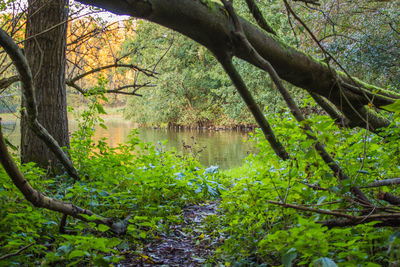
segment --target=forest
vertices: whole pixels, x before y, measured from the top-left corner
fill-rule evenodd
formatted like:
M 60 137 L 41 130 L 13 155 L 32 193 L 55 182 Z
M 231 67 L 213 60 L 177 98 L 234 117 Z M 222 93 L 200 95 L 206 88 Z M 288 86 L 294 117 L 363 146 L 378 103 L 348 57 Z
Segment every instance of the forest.
M 100 0 L 4 0 L 0 5 L 0 266 L 355 266 L 400 266 L 400 2 L 376 0 Z M 112 146 L 105 139 L 95 140 L 96 128 L 108 128 L 104 118 L 111 113 L 119 115 L 144 127 L 205 129 L 210 130 L 255 128 L 248 141 L 255 148 L 239 166 L 223 169 L 216 164 L 208 166 L 199 163 L 199 155 L 204 152 L 194 138 L 184 152 L 166 147 L 167 140 L 153 143 L 142 140 L 137 129 L 131 129 L 127 142 Z M 21 127 L 17 144 L 6 135 L 8 118 L 17 118 Z M 72 132 L 68 123 L 77 120 L 77 129 Z

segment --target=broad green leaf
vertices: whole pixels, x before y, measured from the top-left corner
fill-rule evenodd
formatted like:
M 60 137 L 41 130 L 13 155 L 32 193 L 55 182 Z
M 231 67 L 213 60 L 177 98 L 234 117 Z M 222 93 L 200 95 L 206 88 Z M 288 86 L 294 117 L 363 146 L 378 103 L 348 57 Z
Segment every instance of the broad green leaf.
M 337 267 L 337 265 L 332 259 L 325 257 L 323 257 L 318 259 L 314 261 L 313 260 L 312 266 L 315 267 Z
M 105 225 L 101 224 L 97 227 L 99 231 L 104 232 L 108 231 L 108 230 L 111 228 Z

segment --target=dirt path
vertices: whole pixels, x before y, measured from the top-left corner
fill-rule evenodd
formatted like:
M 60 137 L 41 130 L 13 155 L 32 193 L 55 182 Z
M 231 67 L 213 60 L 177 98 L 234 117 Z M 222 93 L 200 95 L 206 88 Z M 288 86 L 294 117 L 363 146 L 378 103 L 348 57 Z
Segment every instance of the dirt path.
M 205 231 L 204 219 L 208 216 L 217 214 L 219 203 L 215 202 L 205 203 L 195 205 L 190 205 L 183 210 L 183 224 L 171 225 L 169 233 L 164 233 L 160 235 L 160 239 L 154 240 L 145 246 L 140 257 L 136 256 L 130 257 L 126 255 L 126 260 L 117 265 L 120 267 L 125 266 L 157 266 L 161 265 L 166 266 L 202 266 L 211 258 L 216 244 L 218 240 L 214 240 L 208 237 Z

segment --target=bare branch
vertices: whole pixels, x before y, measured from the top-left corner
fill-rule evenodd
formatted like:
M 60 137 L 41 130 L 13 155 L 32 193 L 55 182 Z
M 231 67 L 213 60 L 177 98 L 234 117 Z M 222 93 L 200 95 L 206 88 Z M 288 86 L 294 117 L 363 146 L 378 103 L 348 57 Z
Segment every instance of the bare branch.
M 266 139 L 270 143 L 271 147 L 279 157 L 285 160 L 289 159 L 290 157 L 283 146 L 275 136 L 271 127 L 267 120 L 255 101 L 243 80 L 240 75 L 235 68 L 232 63 L 232 59 L 227 55 L 221 55 L 217 55 L 217 58 L 229 76 L 232 82 L 240 94 L 242 98 L 253 115 L 258 124 L 262 130 Z
M 15 256 L 19 254 L 33 245 L 35 244 L 33 243 L 32 243 L 28 245 L 23 247 L 17 251 L 13 253 L 8 254 L 1 256 L 0 255 L 0 260 L 3 260 L 13 256 Z
M 107 65 L 96 68 L 93 69 L 89 71 L 79 75 L 69 80 L 66 82 L 73 83 L 87 76 L 101 71 L 106 69 L 113 68 L 128 68 L 136 70 L 143 73 L 147 76 L 152 77 L 156 77 L 157 73 L 153 71 L 145 69 L 143 69 L 137 66 L 132 64 L 115 63 L 113 64 Z
M 300 205 L 291 204 L 274 201 L 267 201 L 267 203 L 282 206 L 288 208 L 322 214 L 329 215 L 341 218 L 346 218 L 343 220 L 336 220 L 320 221 L 316 222 L 325 226 L 330 227 L 342 227 L 360 224 L 363 224 L 374 221 L 382 221 L 376 225 L 383 226 L 387 225 L 394 226 L 398 226 L 400 222 L 400 213 L 390 213 L 374 214 L 370 214 L 363 216 L 356 216 L 341 212 L 326 210 L 312 208 Z
M 261 12 L 258 7 L 254 1 L 255 0 L 246 0 L 246 3 L 252 15 L 256 21 L 259 26 L 267 32 L 273 34 L 273 35 L 277 35 L 276 31 L 269 25 L 263 16 Z
M 91 95 L 95 95 L 103 93 L 109 93 L 122 94 L 126 95 L 143 96 L 141 95 L 136 93 L 138 90 L 144 87 L 153 87 L 156 85 L 151 85 L 150 83 L 140 84 L 141 85 L 136 84 L 132 84 L 119 87 L 112 89 L 108 89 L 95 91 L 91 90 L 86 90 L 79 86 L 75 83 L 67 80 L 66 84 L 71 87 L 72 87 L 82 94 L 86 96 Z M 130 92 L 124 91 L 123 90 L 129 88 L 133 88 L 134 90 Z
M 325 110 L 332 119 L 334 119 L 337 124 L 341 126 L 347 127 L 348 125 L 348 119 L 340 114 L 338 110 L 327 100 L 323 97 L 314 93 L 310 92 L 309 92 L 311 96 L 319 106 L 323 108 L 323 110 Z
M 299 205 L 285 203 L 274 201 L 267 201 L 267 203 L 271 204 L 278 205 L 289 208 L 291 208 L 299 210 L 308 211 L 321 214 L 331 215 L 337 217 L 347 218 L 349 219 L 356 220 L 357 217 L 355 216 L 344 213 L 327 210 L 324 210 L 307 207 Z
M 383 200 L 393 205 L 400 205 L 400 197 L 399 197 L 387 192 L 380 191 L 377 195 L 379 199 Z
M 314 190 L 328 191 L 329 189 L 321 187 L 320 185 L 310 184 L 304 182 L 300 182 L 300 183 L 305 185 L 310 188 Z
M 16 74 L 15 76 L 7 77 L 9 78 L 4 78 L 0 80 L 0 90 L 8 88 L 9 86 L 18 81 L 19 81 L 19 78 Z
M 319 0 L 294 0 L 292 1 L 299 2 L 304 2 L 302 3 L 309 4 L 318 6 L 322 5 L 319 3 Z

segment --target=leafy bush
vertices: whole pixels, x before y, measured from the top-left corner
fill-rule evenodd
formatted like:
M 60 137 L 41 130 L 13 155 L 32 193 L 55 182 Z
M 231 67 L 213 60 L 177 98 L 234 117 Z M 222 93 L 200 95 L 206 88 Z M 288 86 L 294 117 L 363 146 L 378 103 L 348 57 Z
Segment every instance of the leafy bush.
M 400 246 L 399 233 L 396 228 L 374 227 L 377 221 L 345 228 L 328 228 L 319 223 L 333 218 L 327 215 L 287 208 L 273 204 L 269 201 L 281 202 L 305 207 L 338 211 L 359 211 L 359 207 L 348 204 L 350 186 L 362 186 L 377 180 L 396 177 L 400 174 L 399 147 L 400 143 L 398 128 L 392 127 L 381 133 L 384 138 L 363 130 L 339 129 L 329 117 L 317 116 L 310 119 L 319 140 L 323 140 L 330 154 L 334 156 L 341 166 L 351 178 L 340 182 L 332 175 L 330 170 L 312 148 L 314 141 L 306 139 L 299 124 L 283 114 L 275 117 L 272 123 L 279 139 L 284 143 L 294 160 L 282 161 L 276 157 L 260 131 L 255 134 L 253 140 L 261 153 L 249 157 L 243 166 L 226 172 L 226 181 L 231 183 L 230 189 L 222 193 L 221 209 L 223 214 L 217 222 L 212 222 L 225 239 L 223 243 L 218 249 L 219 256 L 231 264 L 264 266 L 285 264 L 285 266 L 311 264 L 318 266 L 374 266 L 395 264 L 399 262 Z M 374 199 L 374 204 L 381 207 L 381 200 Z M 376 191 L 371 190 L 368 194 L 372 200 Z M 317 186 L 327 190 L 315 190 L 311 186 Z

